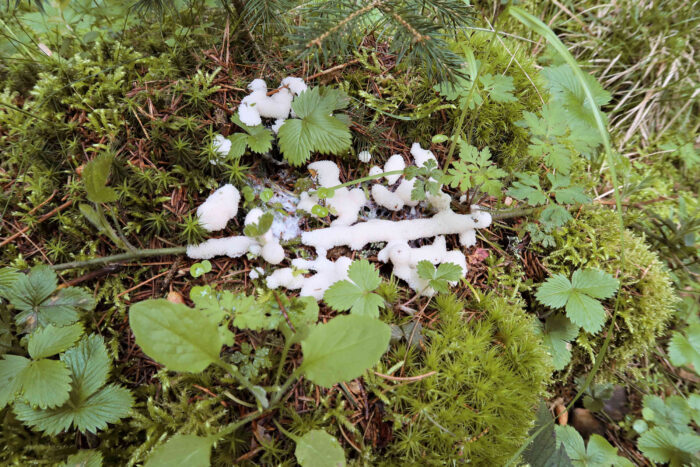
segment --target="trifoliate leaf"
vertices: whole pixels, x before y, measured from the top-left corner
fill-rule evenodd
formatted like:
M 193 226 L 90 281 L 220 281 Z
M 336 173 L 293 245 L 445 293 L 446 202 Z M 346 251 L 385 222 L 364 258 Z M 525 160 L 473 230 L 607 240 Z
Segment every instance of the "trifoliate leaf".
M 83 328 L 81 324 L 77 323 L 69 326 L 57 327 L 53 325 L 48 325 L 35 331 L 29 336 L 28 345 L 28 352 L 33 359 L 37 359 L 49 357 L 55 355 L 68 349 L 79 339 L 83 332 Z
M 308 432 L 302 437 L 296 440 L 296 444 L 295 455 L 298 462 L 302 467 L 344 467 L 346 464 L 344 451 L 335 437 L 322 430 L 313 430 Z
M 554 308 L 563 308 L 568 300 L 572 285 L 568 278 L 560 274 L 555 274 L 546 280 L 538 289 L 536 293 L 536 298 L 544 305 Z
M 215 439 L 190 435 L 176 434 L 164 444 L 155 449 L 146 462 L 144 467 L 210 467 L 210 461 L 211 447 Z
M 112 384 L 102 387 L 106 380 L 110 365 L 103 339 L 96 335 L 91 335 L 63 354 L 59 363 L 65 363 L 70 369 L 71 379 L 69 399 L 59 407 L 44 409 L 33 408 L 27 404 L 15 402 L 14 410 L 20 420 L 33 427 L 52 435 L 68 429 L 73 426 L 82 432 L 95 432 L 105 428 L 108 423 L 114 423 L 128 415 L 133 404 L 133 397 L 127 389 Z
M 112 154 L 103 152 L 91 161 L 86 164 L 82 173 L 82 177 L 84 181 L 88 199 L 95 203 L 106 203 L 116 201 L 117 197 L 117 192 L 112 188 L 106 186 L 107 181 L 112 163 L 114 158 Z
M 577 290 L 597 299 L 606 299 L 612 297 L 618 289 L 620 284 L 619 281 L 609 274 L 599 269 L 591 268 L 592 269 L 575 270 L 572 276 L 572 286 Z
M 231 142 L 231 146 L 227 156 L 230 158 L 237 159 L 244 155 L 245 151 L 248 146 L 248 136 L 244 133 L 237 133 L 230 135 L 227 139 Z
M 21 356 L 13 355 L 5 355 L 0 361 L 0 411 L 9 403 L 13 401 L 22 388 L 20 380 L 17 377 L 31 364 L 31 360 Z
M 671 362 L 676 366 L 692 366 L 696 373 L 700 373 L 700 324 L 694 324 L 687 327 L 682 334 L 678 332 L 674 332 L 668 346 L 668 351 Z
M 530 205 L 535 206 L 546 203 L 547 198 L 540 186 L 538 176 L 534 174 L 519 173 L 518 176 L 519 181 L 513 183 L 512 187 L 507 192 L 508 195 L 514 198 L 525 201 L 526 200 Z
M 612 296 L 619 286 L 619 282 L 608 274 L 596 269 L 575 270 L 571 282 L 564 276 L 558 274 L 551 277 L 543 284 L 539 288 L 536 294 L 537 299 L 542 303 L 553 308 L 560 308 L 565 306 L 567 317 L 574 323 L 584 328 L 587 332 L 596 333 L 601 329 L 605 321 L 605 310 L 596 298 L 607 298 Z
M 326 387 L 330 387 L 338 382 L 351 380 L 360 376 L 368 369 L 376 364 L 387 349 L 391 335 L 390 327 L 386 324 L 377 319 L 365 316 L 355 315 L 342 315 L 331 319 L 328 323 L 316 325 L 310 332 L 307 338 L 302 341 L 302 347 L 304 358 L 302 365 L 305 376 L 314 383 Z
M 584 441 L 580 434 L 571 426 L 561 426 L 557 425 L 555 428 L 557 440 L 563 443 L 567 453 L 573 465 L 577 467 L 592 467 L 633 466 L 631 462 L 617 455 L 617 449 L 609 444 L 604 438 L 594 433 L 590 438 L 587 446 L 584 446 Z
M 345 106 L 344 101 L 339 93 L 333 90 L 326 90 L 323 94 L 320 88 L 314 87 L 297 96 L 292 103 L 292 109 L 299 118 L 286 120 L 278 132 L 280 150 L 287 161 L 291 164 L 297 166 L 306 162 L 310 157 L 312 152 L 318 152 L 322 154 L 338 154 L 349 149 L 351 142 L 351 137 L 348 124 L 331 115 L 333 111 Z
M 103 463 L 103 456 L 99 451 L 93 450 L 80 450 L 79 452 L 68 457 L 68 459 L 63 463 L 58 465 L 58 467 L 102 467 Z
M 384 308 L 384 300 L 378 295 L 372 292 L 382 283 L 377 269 L 366 260 L 352 262 L 348 270 L 348 276 L 353 281 L 344 280 L 336 282 L 327 289 L 324 295 L 324 301 L 332 308 L 337 311 L 342 311 L 350 309 L 353 314 L 375 317 L 379 317 L 379 308 Z
M 142 301 L 131 306 L 129 314 L 129 322 L 137 343 L 147 355 L 174 371 L 199 372 L 218 360 L 223 341 L 219 331 L 218 323 L 211 319 L 207 314 L 191 309 L 184 305 L 169 302 L 164 299 Z
M 672 466 L 693 465 L 697 459 L 697 452 L 700 451 L 700 437 L 694 433 L 686 433 L 678 434 L 664 427 L 657 426 L 648 430 L 641 435 L 638 441 L 637 445 L 641 452 L 650 460 L 657 463 L 668 463 Z
M 25 325 L 29 331 L 39 326 L 44 326 L 51 324 L 58 326 L 63 326 L 71 324 L 78 320 L 78 309 L 88 310 L 94 307 L 94 301 L 91 295 L 79 288 L 69 287 L 60 290 L 52 296 L 57 286 L 57 276 L 49 267 L 41 265 L 33 268 L 28 275 L 22 275 L 8 291 L 7 297 L 10 302 L 20 313 L 16 315 L 15 319 L 18 326 Z
M 577 337 L 580 327 L 574 324 L 565 316 L 558 314 L 549 316 L 545 322 L 543 334 L 542 335 L 543 341 L 549 348 L 553 358 L 554 369 L 558 371 L 564 369 L 571 359 L 571 352 L 568 347 L 568 343 Z
M 420 278 L 427 280 L 429 284 L 436 292 L 443 293 L 449 293 L 449 282 L 454 282 L 459 281 L 462 275 L 462 271 L 461 267 L 453 263 L 442 263 L 437 268 L 430 262 L 426 260 L 423 260 L 418 263 L 416 270 Z
M 509 103 L 516 102 L 517 98 L 512 94 L 515 89 L 513 82 L 513 78 L 509 76 L 497 75 L 496 76 L 486 73 L 479 78 L 479 80 L 484 87 L 484 90 L 494 102 L 503 103 Z
M 26 400 L 31 406 L 37 406 L 40 408 L 46 408 L 55 407 L 65 402 L 68 398 L 70 387 L 71 378 L 70 373 L 64 362 L 55 360 L 42 359 L 33 361 L 17 376 L 18 381 L 22 388 L 22 398 Z
M 645 395 L 643 399 L 643 409 L 642 414 L 645 420 L 654 424 L 664 426 L 669 428 L 675 432 L 686 432 L 690 430 L 689 425 L 691 418 L 691 410 L 686 399 L 680 396 L 669 396 L 665 400 L 655 395 Z

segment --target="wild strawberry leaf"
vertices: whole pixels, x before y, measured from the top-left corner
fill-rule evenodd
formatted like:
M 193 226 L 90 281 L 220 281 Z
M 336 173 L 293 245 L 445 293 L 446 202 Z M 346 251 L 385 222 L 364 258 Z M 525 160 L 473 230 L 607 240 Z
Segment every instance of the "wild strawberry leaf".
M 344 311 L 350 309 L 353 314 L 375 317 L 379 317 L 379 308 L 384 308 L 384 300 L 378 295 L 372 292 L 382 283 L 377 269 L 366 260 L 360 260 L 352 263 L 348 270 L 348 275 L 351 281 L 341 280 L 331 285 L 324 294 L 324 301 L 332 308 L 337 311 Z

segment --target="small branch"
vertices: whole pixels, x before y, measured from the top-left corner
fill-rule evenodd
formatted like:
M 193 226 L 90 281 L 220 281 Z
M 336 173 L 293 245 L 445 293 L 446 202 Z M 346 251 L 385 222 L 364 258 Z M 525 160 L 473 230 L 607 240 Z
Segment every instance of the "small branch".
M 85 260 L 58 264 L 49 266 L 54 270 L 58 271 L 104 265 L 110 263 L 115 263 L 128 260 L 147 257 L 177 255 L 185 253 L 187 247 L 183 246 L 179 247 L 175 247 L 155 249 L 142 249 L 116 255 Z
M 411 377 L 398 377 L 384 374 L 374 371 L 374 374 L 380 377 L 393 381 L 398 381 L 402 382 L 407 381 L 418 381 L 425 378 L 435 375 L 438 371 L 432 371 L 425 374 Z

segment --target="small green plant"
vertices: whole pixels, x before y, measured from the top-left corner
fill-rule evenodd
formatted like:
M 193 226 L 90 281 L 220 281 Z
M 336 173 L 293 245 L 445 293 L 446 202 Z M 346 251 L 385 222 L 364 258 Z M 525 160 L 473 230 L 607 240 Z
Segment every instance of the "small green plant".
M 480 151 L 476 148 L 465 141 L 460 139 L 459 144 L 460 149 L 459 154 L 459 160 L 453 162 L 451 167 L 447 169 L 447 173 L 443 179 L 444 183 L 448 184 L 452 187 L 458 187 L 461 191 L 466 192 L 469 190 L 481 191 L 495 197 L 501 197 L 502 184 L 501 180 L 506 174 L 506 172 L 498 168 L 491 159 L 491 154 L 488 147 L 484 148 Z
M 453 263 L 442 263 L 436 268 L 430 261 L 424 260 L 418 263 L 417 268 L 417 272 L 420 278 L 427 280 L 430 287 L 438 293 L 449 293 L 449 283 L 459 281 L 462 276 L 462 271 L 461 267 Z
M 312 152 L 324 154 L 339 154 L 350 149 L 351 135 L 349 129 L 349 120 L 342 115 L 332 115 L 348 105 L 348 98 L 342 91 L 332 88 L 325 88 L 313 87 L 297 96 L 292 103 L 292 109 L 297 117 L 286 120 L 279 130 L 279 147 L 285 159 L 294 166 L 298 166 L 308 161 Z
M 636 431 L 641 434 L 637 443 L 640 450 L 649 460 L 659 463 L 667 463 L 673 467 L 685 465 L 695 465 L 700 447 L 700 438 L 690 425 L 691 418 L 695 424 L 700 423 L 700 396 L 692 393 L 687 400 L 680 396 L 671 396 L 664 399 L 654 395 L 644 396 L 642 413 L 643 419 L 636 420 L 633 426 Z
M 618 455 L 617 449 L 609 444 L 604 438 L 594 433 L 590 438 L 586 445 L 583 439 L 576 429 L 570 426 L 561 426 L 557 425 L 555 428 L 557 441 L 561 442 L 564 446 L 572 465 L 576 467 L 632 467 L 634 464 L 627 459 Z
M 388 347 L 391 332 L 389 326 L 370 316 L 355 314 L 336 317 L 324 324 L 315 324 L 319 310 L 312 298 L 301 307 L 290 306 L 290 300 L 285 297 L 287 305 L 280 301 L 275 309 L 260 303 L 253 297 L 226 291 L 214 292 L 210 286 L 194 287 L 190 296 L 195 303 L 195 309 L 163 300 L 148 300 L 132 305 L 129 314 L 130 324 L 137 342 L 146 353 L 173 371 L 200 373 L 211 365 L 217 366 L 230 375 L 255 398 L 260 411 L 276 408 L 282 401 L 290 385 L 303 375 L 315 384 L 326 387 L 361 376 L 364 371 L 377 363 Z M 247 373 L 221 356 L 222 347 L 233 345 L 233 335 L 229 329 L 230 324 L 240 329 L 277 329 L 285 336 L 285 345 L 276 375 L 276 382 L 280 379 L 287 354 L 292 345 L 300 343 L 304 359 L 301 365 L 289 375 L 283 384 L 265 388 L 251 383 Z M 190 435 L 177 435 L 151 453 L 147 466 L 170 465 L 187 451 L 191 462 L 208 465 L 211 446 L 215 441 L 248 421 L 249 417 L 222 429 L 219 436 L 201 437 Z M 310 450 L 320 450 L 318 455 L 326 451 L 333 459 L 339 459 L 339 445 L 333 436 L 314 433 L 297 439 L 297 458 L 302 465 L 312 465 L 309 455 Z M 363 272 L 363 263 L 357 263 L 352 276 Z
M 541 303 L 553 308 L 565 308 L 566 316 L 575 324 L 582 327 L 586 332 L 597 333 L 601 329 L 605 321 L 605 310 L 599 300 L 612 297 L 619 287 L 619 281 L 603 271 L 596 269 L 582 269 L 574 271 L 571 280 L 561 274 L 557 274 L 551 277 L 543 284 L 538 289 L 536 296 Z
M 261 125 L 251 127 L 241 122 L 237 114 L 233 114 L 231 121 L 245 131 L 242 133 L 236 133 L 228 137 L 231 143 L 231 148 L 227 156 L 236 159 L 244 155 L 248 147 L 253 153 L 262 154 L 268 152 L 272 147 L 273 136 L 272 132 Z
M 337 311 L 349 310 L 354 314 L 379 318 L 379 309 L 384 307 L 384 300 L 374 292 L 382 282 L 377 269 L 366 260 L 360 260 L 352 263 L 348 270 L 349 279 L 336 282 L 327 289 L 324 295 L 324 301 L 333 309 Z
M 672 364 L 676 366 L 686 366 L 692 368 L 695 373 L 700 373 L 700 324 L 695 323 L 688 326 L 682 332 L 674 331 L 668 346 L 668 353 Z

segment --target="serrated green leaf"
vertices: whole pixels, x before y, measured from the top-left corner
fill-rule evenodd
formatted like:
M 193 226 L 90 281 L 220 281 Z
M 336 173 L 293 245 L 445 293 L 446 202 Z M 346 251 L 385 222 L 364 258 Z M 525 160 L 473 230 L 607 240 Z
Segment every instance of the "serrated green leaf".
M 51 296 L 57 287 L 57 275 L 47 266 L 42 265 L 32 268 L 29 274 L 23 275 L 16 279 L 11 287 L 7 292 L 7 297 L 11 304 L 19 311 L 32 311 Z
M 80 322 L 69 326 L 57 327 L 53 325 L 48 325 L 35 331 L 29 336 L 28 343 L 28 352 L 33 359 L 39 359 L 49 357 L 55 355 L 68 349 L 79 339 L 83 332 L 83 328 Z
M 353 282 L 345 280 L 339 281 L 331 285 L 324 294 L 324 301 L 332 308 L 337 311 L 344 311 L 350 309 L 353 314 L 375 317 L 379 317 L 379 308 L 384 308 L 384 300 L 378 295 L 372 292 L 382 283 L 377 269 L 366 260 L 352 262 L 348 270 L 348 276 Z
M 555 429 L 557 441 L 561 442 L 563 444 L 570 459 L 575 466 L 583 465 L 587 456 L 584 441 L 580 434 L 573 427 L 556 425 Z
M 17 375 L 17 379 L 22 388 L 22 396 L 30 405 L 42 408 L 48 408 L 55 407 L 63 403 L 67 400 L 69 395 L 71 378 L 69 370 L 63 362 L 54 360 L 43 359 L 33 361 Z
M 105 382 L 109 371 L 109 359 L 103 339 L 95 334 L 83 339 L 74 347 L 65 352 L 61 357 L 61 363 L 65 363 L 70 370 L 71 378 L 69 399 L 59 407 L 44 409 L 33 408 L 27 404 L 15 403 L 15 412 L 20 419 L 31 426 L 50 434 L 56 434 L 73 426 L 82 432 L 95 432 L 106 427 L 108 423 L 114 423 L 129 414 L 133 399 L 129 391 L 116 385 L 109 385 L 100 389 Z
M 554 308 L 561 308 L 565 306 L 571 292 L 572 286 L 568 278 L 560 274 L 555 274 L 549 278 L 541 285 L 539 287 L 536 293 L 536 298 L 544 305 Z
M 214 439 L 190 435 L 176 434 L 164 444 L 155 449 L 146 462 L 144 467 L 209 467 L 211 450 Z
M 691 366 L 696 373 L 700 373 L 700 324 L 694 324 L 689 326 L 684 331 L 684 335 L 678 332 L 674 332 L 668 346 L 668 352 L 671 362 L 676 366 Z
M 174 371 L 199 372 L 218 360 L 223 342 L 217 324 L 204 313 L 191 309 L 184 305 L 169 302 L 163 299 L 141 301 L 130 307 L 129 322 L 137 343 L 147 355 Z
M 82 177 L 84 181 L 88 199 L 93 202 L 98 203 L 106 203 L 116 201 L 117 197 L 117 192 L 112 188 L 106 186 L 107 181 L 112 163 L 114 158 L 112 154 L 103 152 L 91 161 L 86 164 L 83 170 Z
M 597 467 L 628 466 L 633 465 L 627 460 L 617 455 L 617 449 L 609 444 L 604 438 L 594 433 L 590 438 L 587 446 L 584 446 L 584 441 L 580 434 L 571 426 L 557 426 L 555 427 L 557 439 L 563 443 L 567 453 L 573 465 L 579 467 Z
M 655 395 L 645 395 L 643 399 L 643 415 L 646 420 L 656 425 L 666 426 L 675 432 L 682 432 L 691 430 L 688 426 L 691 419 L 690 407 L 685 399 L 679 396 L 669 396 L 665 400 Z
M 302 341 L 302 347 L 304 358 L 302 365 L 305 376 L 314 383 L 326 387 L 330 387 L 338 382 L 351 380 L 360 376 L 369 368 L 375 365 L 387 349 L 391 335 L 391 331 L 389 326 L 377 319 L 358 315 L 345 315 L 335 317 L 327 323 L 316 325 L 310 332 L 307 338 Z
M 609 274 L 601 270 L 593 268 L 578 270 L 574 271 L 571 282 L 573 287 L 577 290 L 597 299 L 604 299 L 612 297 L 616 292 L 619 287 L 619 281 Z
M 226 138 L 231 142 L 231 146 L 228 155 L 229 158 L 237 159 L 244 155 L 247 147 L 248 147 L 248 136 L 244 133 L 236 133 Z
M 580 326 L 586 331 L 590 333 L 596 333 L 600 331 L 605 321 L 605 310 L 598 300 L 592 298 L 585 294 L 574 289 L 570 292 L 566 307 L 566 316 L 574 323 Z
M 270 330 L 277 329 L 284 318 L 281 311 L 276 303 L 260 303 L 252 296 L 247 296 L 243 294 L 235 295 L 233 304 L 234 316 L 233 325 L 239 329 L 260 330 Z
M 71 400 L 78 404 L 86 400 L 106 383 L 110 367 L 110 360 L 103 339 L 97 335 L 92 335 L 81 340 L 78 344 L 61 355 L 61 359 L 67 366 L 71 372 L 72 378 Z
M 129 414 L 133 401 L 131 394 L 127 389 L 114 385 L 107 385 L 75 408 L 66 403 L 59 407 L 42 410 L 33 408 L 25 403 L 15 403 L 14 408 L 15 413 L 21 421 L 50 435 L 54 435 L 69 429 L 72 424 L 80 431 L 93 433 L 106 427 L 108 423 L 114 423 Z
M 554 370 L 560 370 L 564 369 L 571 359 L 571 352 L 568 348 L 568 343 L 577 337 L 580 327 L 574 324 L 565 316 L 558 314 L 549 316 L 545 322 L 543 334 L 543 341 L 549 348 L 553 358 Z
M 297 460 L 302 467 L 344 467 L 346 464 L 344 451 L 338 442 L 336 438 L 321 430 L 313 430 L 308 432 L 302 437 L 296 440 L 296 444 L 295 455 Z
M 678 434 L 664 427 L 654 427 L 641 435 L 638 441 L 637 446 L 646 457 L 654 462 L 661 463 L 670 463 L 670 466 L 693 465 L 697 458 L 697 454 L 700 449 L 700 437 L 694 433 L 686 433 Z
M 16 395 L 22 390 L 21 382 L 17 377 L 31 364 L 31 360 L 21 356 L 13 355 L 5 355 L 0 361 L 0 410 L 4 408 L 6 405 L 14 400 Z
M 6 267 L 2 267 L 0 270 L 0 297 L 6 297 L 9 290 L 16 281 L 22 277 L 22 274 L 18 272 L 15 268 Z
M 292 103 L 292 109 L 299 118 L 286 120 L 279 130 L 278 135 L 280 149 L 285 159 L 291 164 L 297 166 L 302 164 L 310 158 L 311 152 L 318 152 L 322 154 L 338 154 L 349 149 L 351 142 L 351 135 L 347 124 L 330 114 L 342 105 L 341 94 L 333 90 L 327 90 L 322 94 L 320 88 L 314 87 L 297 96 Z
M 67 461 L 59 465 L 58 467 L 102 467 L 103 463 L 103 456 L 99 451 L 93 450 L 80 450 L 79 452 L 68 457 Z

